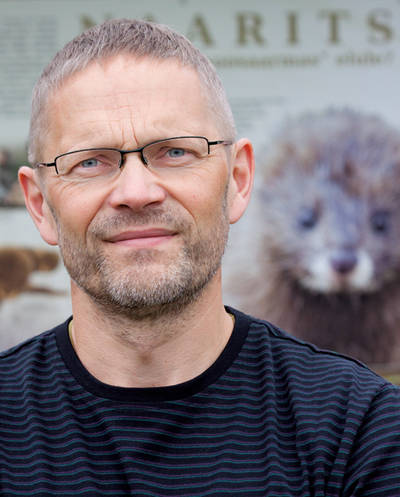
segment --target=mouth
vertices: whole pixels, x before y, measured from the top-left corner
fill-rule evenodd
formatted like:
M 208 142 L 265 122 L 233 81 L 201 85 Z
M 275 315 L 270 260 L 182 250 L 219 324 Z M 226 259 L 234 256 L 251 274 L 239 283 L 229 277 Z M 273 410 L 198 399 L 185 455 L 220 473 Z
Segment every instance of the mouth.
M 177 232 L 162 228 L 150 228 L 146 229 L 141 229 L 125 231 L 106 239 L 107 242 L 120 246 L 142 248 L 153 247 L 169 241 L 177 235 Z

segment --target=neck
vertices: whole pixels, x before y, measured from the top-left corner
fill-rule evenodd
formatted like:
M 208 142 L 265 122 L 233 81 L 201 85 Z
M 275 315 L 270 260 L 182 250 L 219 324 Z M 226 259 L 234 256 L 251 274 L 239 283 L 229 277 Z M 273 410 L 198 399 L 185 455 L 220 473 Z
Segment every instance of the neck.
M 91 374 L 104 383 L 124 387 L 152 387 L 178 384 L 196 377 L 209 367 L 218 357 L 229 340 L 233 327 L 232 320 L 223 307 L 220 286 L 220 279 L 218 275 L 195 301 L 185 306 L 179 313 L 159 314 L 153 318 L 135 320 L 133 317 L 113 316 L 105 312 L 77 287 L 72 285 L 73 322 L 72 339 L 74 347 L 81 361 Z

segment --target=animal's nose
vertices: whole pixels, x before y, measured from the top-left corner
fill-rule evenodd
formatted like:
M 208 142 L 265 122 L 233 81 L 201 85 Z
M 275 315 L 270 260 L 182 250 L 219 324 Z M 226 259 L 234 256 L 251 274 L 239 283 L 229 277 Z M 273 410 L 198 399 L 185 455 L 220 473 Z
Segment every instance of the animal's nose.
M 351 272 L 355 267 L 358 261 L 357 254 L 353 251 L 345 250 L 341 250 L 331 255 L 330 261 L 333 268 L 337 273 L 344 274 Z

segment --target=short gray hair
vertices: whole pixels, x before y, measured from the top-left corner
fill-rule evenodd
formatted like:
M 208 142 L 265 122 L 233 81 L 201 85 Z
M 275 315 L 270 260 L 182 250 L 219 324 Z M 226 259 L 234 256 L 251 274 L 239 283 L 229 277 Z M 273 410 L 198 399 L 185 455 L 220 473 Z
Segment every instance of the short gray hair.
M 76 37 L 60 50 L 44 70 L 33 90 L 28 152 L 28 159 L 32 165 L 42 160 L 40 156 L 41 142 L 45 135 L 49 125 L 48 120 L 47 105 L 51 96 L 63 83 L 70 76 L 77 72 L 82 70 L 93 61 L 103 59 L 121 54 L 127 54 L 139 57 L 148 57 L 156 59 L 175 59 L 183 65 L 188 66 L 196 70 L 208 101 L 210 108 L 215 115 L 218 128 L 227 135 L 223 139 L 235 140 L 235 126 L 232 112 L 225 91 L 213 65 L 188 39 L 164 25 L 140 20 L 113 19 L 91 28 Z

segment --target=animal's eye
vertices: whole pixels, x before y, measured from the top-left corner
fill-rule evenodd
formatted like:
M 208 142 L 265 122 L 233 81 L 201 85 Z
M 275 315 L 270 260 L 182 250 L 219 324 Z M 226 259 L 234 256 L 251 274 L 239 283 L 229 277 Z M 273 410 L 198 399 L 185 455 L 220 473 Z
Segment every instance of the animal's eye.
M 298 224 L 300 228 L 307 229 L 311 229 L 317 224 L 319 215 L 318 214 L 317 209 L 313 207 L 302 207 L 299 212 L 297 219 Z
M 390 228 L 390 212 L 386 210 L 377 210 L 372 213 L 370 219 L 371 226 L 372 230 L 378 234 L 384 234 L 388 232 Z

